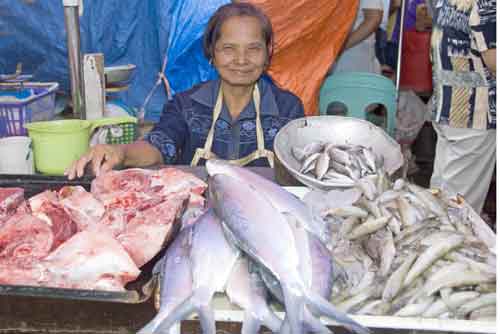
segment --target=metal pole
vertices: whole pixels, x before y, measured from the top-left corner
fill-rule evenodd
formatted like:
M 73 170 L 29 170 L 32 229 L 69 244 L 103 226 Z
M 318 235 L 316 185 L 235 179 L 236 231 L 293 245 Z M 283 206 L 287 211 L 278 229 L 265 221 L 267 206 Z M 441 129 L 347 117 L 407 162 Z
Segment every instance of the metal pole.
M 398 98 L 399 100 L 400 78 L 401 69 L 402 55 L 403 39 L 404 25 L 404 21 L 406 9 L 406 0 L 401 0 L 400 15 L 399 39 L 398 46 L 397 68 L 396 71 L 396 90 Z
M 83 96 L 84 96 L 82 79 L 83 77 L 83 68 L 80 50 L 79 9 L 78 5 L 74 6 L 69 6 L 65 4 L 64 9 L 65 23 L 67 34 L 67 44 L 69 69 L 73 107 L 73 115 L 82 119 L 86 119 L 86 116 Z

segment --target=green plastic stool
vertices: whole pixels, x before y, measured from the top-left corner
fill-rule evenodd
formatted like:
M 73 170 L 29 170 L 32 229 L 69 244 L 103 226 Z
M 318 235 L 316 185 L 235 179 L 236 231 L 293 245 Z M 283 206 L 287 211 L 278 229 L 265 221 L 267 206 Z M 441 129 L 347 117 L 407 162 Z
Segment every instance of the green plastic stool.
M 365 72 L 340 72 L 332 75 L 326 78 L 321 88 L 319 101 L 320 109 L 320 115 L 328 115 L 328 107 L 334 103 L 339 103 L 344 104 L 347 108 L 347 112 L 345 116 L 368 120 L 384 128 L 389 135 L 393 136 L 395 127 L 397 106 L 397 94 L 395 85 L 391 80 L 381 75 Z M 384 106 L 386 110 L 386 116 L 385 121 L 381 121 L 380 118 L 369 114 L 365 110 L 368 106 L 374 104 L 380 104 Z

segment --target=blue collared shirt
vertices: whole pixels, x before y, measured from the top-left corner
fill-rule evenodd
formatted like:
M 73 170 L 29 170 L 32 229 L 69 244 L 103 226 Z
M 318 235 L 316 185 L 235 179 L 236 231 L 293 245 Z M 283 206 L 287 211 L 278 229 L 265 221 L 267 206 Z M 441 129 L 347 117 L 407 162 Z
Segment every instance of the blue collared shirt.
M 189 90 L 176 95 L 173 100 L 167 102 L 159 121 L 150 133 L 145 136 L 145 140 L 160 150 L 165 164 L 190 164 L 197 148 L 203 148 L 213 120 L 213 111 L 219 90 L 220 80 L 214 80 L 200 84 Z M 254 104 L 252 99 L 241 113 L 237 119 L 233 120 L 226 105 L 224 105 L 220 115 L 216 122 L 212 150 L 219 158 L 232 160 L 246 156 L 257 149 L 256 126 L 256 113 Z M 275 84 L 266 80 L 260 79 L 258 85 L 261 95 L 261 119 L 266 149 L 273 150 L 273 143 L 275 135 L 288 121 L 305 116 L 302 103 L 298 97 L 291 93 L 278 88 Z M 260 159 L 249 164 L 253 166 L 267 166 L 266 159 Z

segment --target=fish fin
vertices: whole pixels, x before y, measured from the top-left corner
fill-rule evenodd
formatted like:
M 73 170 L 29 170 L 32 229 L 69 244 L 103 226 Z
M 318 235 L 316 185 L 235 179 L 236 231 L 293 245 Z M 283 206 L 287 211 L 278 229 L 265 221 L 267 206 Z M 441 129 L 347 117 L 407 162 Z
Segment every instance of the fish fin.
M 304 301 L 302 295 L 293 291 L 298 289 L 296 288 L 292 289 L 288 286 L 282 283 L 282 287 L 284 298 L 284 303 L 288 321 L 284 323 L 285 327 L 287 322 L 290 327 L 290 334 L 298 334 L 302 333 L 302 312 L 304 305 Z M 282 332 L 282 329 L 279 330 Z
M 258 334 L 261 326 L 261 322 L 253 315 L 251 311 L 246 310 L 245 312 L 241 330 L 241 334 Z
M 320 333 L 328 334 L 332 333 L 329 328 L 324 325 L 321 321 L 321 320 L 315 317 L 311 313 L 308 309 L 304 315 L 304 324 L 307 329 L 307 332 Z
M 212 305 L 205 305 L 198 308 L 198 314 L 200 319 L 200 323 L 202 330 L 204 334 L 216 334 L 215 319 L 214 312 L 211 306 Z
M 270 308 L 267 308 L 267 310 L 262 317 L 261 322 L 261 324 L 265 326 L 274 333 L 278 332 L 281 326 L 282 322 L 282 320 L 273 313 Z
M 164 319 L 168 316 L 168 313 L 162 313 L 160 309 L 160 312 L 149 322 L 142 328 L 136 333 L 139 334 L 149 334 L 158 333 L 158 328 L 162 323 Z
M 349 317 L 345 313 L 338 310 L 331 304 L 319 295 L 312 291 L 307 291 L 306 296 L 308 304 L 313 308 L 313 310 L 330 318 L 334 320 L 345 327 L 356 332 L 360 334 L 370 334 L 371 332 L 369 329 L 363 326 Z
M 157 325 L 155 333 L 165 333 L 177 322 L 186 319 L 186 317 L 195 312 L 199 315 L 202 322 L 202 327 L 205 326 L 209 329 L 213 326 L 214 330 L 213 332 L 203 332 L 206 333 L 210 333 L 215 334 L 215 322 L 213 314 L 208 303 L 201 302 L 199 301 L 212 300 L 212 295 L 208 296 L 205 289 L 201 290 L 196 290 L 180 304 L 176 306 L 160 324 Z M 213 325 L 208 325 L 209 321 L 213 321 Z M 144 332 L 140 334 L 145 334 L 150 332 Z

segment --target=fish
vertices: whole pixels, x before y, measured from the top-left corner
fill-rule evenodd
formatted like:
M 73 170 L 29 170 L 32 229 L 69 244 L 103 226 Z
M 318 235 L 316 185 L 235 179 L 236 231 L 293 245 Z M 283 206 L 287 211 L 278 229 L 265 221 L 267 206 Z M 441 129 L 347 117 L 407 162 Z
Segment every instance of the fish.
M 360 218 L 364 218 L 368 217 L 368 212 L 358 207 L 349 205 L 347 206 L 337 207 L 328 209 L 323 212 L 323 216 L 331 215 L 336 216 L 343 218 L 353 217 Z
M 319 214 L 314 214 L 303 201 L 277 184 L 245 168 L 233 165 L 223 160 L 212 159 L 206 162 L 206 169 L 209 176 L 212 177 L 218 174 L 226 175 L 238 179 L 243 183 L 248 183 L 261 190 L 261 194 L 266 197 L 277 210 L 282 213 L 288 213 L 295 217 L 308 231 L 315 235 L 323 242 L 328 245 L 330 242 L 331 236 L 328 224 L 321 218 Z
M 375 315 L 380 316 L 385 315 L 389 313 L 391 308 L 391 304 L 386 302 L 381 299 L 377 299 L 367 303 L 357 312 L 356 311 L 357 314 L 368 315 Z
M 330 157 L 327 153 L 323 152 L 324 153 L 321 153 L 316 162 L 315 169 L 315 175 L 318 180 L 322 180 L 329 168 Z
M 263 281 L 257 270 L 250 270 L 251 265 L 245 256 L 240 256 L 236 262 L 229 277 L 225 290 L 230 302 L 242 308 L 244 312 L 242 327 L 241 333 L 245 334 L 258 333 L 261 325 L 265 326 L 273 332 L 278 332 L 281 326 L 282 322 L 273 312 L 267 303 L 267 290 Z
M 303 148 L 304 154 L 307 157 L 313 154 L 321 152 L 324 148 L 325 147 L 325 143 L 321 141 L 314 141 L 308 144 Z
M 384 288 L 382 295 L 382 300 L 389 302 L 393 300 L 394 298 L 400 291 L 403 286 L 403 283 L 406 276 L 411 267 L 418 256 L 418 254 L 414 252 L 407 256 L 405 260 L 398 268 L 398 269 L 393 272 L 389 278 Z
M 415 317 L 420 316 L 434 303 L 435 299 L 434 297 L 427 297 L 416 303 L 409 304 L 405 306 L 399 310 L 394 314 L 395 316 L 406 317 Z
M 203 331 L 208 334 L 216 334 L 214 313 L 211 307 L 212 298 L 216 292 L 223 292 L 234 265 L 240 254 L 239 250 L 226 240 L 220 220 L 215 214 L 214 209 L 209 209 L 192 224 L 182 230 L 191 229 L 191 246 L 189 251 L 192 279 L 192 293 L 172 309 L 166 316 L 161 313 L 162 321 L 155 326 L 155 331 L 150 331 L 149 324 L 139 331 L 139 334 L 166 332 L 177 322 L 185 318 L 194 312 L 198 313 Z
M 369 218 L 364 222 L 357 226 L 347 235 L 347 239 L 351 240 L 360 238 L 361 237 L 377 231 L 387 225 L 388 221 L 389 221 L 390 217 L 383 217 L 379 218 Z
M 191 269 L 192 266 L 190 256 L 192 230 L 188 228 L 181 230 L 167 250 L 163 258 L 154 266 L 153 273 L 159 275 L 160 294 L 160 306 L 157 315 L 138 332 L 139 334 L 154 333 L 158 333 L 158 328 L 172 311 L 193 293 L 193 285 Z M 173 329 L 169 333 L 174 334 Z
M 487 306 L 496 305 L 496 293 L 486 293 L 488 294 L 483 294 L 478 297 L 467 302 L 463 304 L 458 308 L 456 313 L 460 317 L 464 317 L 468 314 L 476 310 Z
M 456 234 L 451 236 L 444 241 L 431 246 L 424 251 L 417 259 L 409 271 L 404 281 L 404 286 L 408 286 L 410 284 L 433 263 L 440 258 L 450 251 L 458 247 L 463 243 L 464 239 L 463 235 Z
M 305 307 L 315 313 L 332 318 L 340 324 L 359 333 L 369 333 L 369 330 L 338 310 L 325 299 L 308 287 L 299 268 L 304 265 L 297 251 L 294 233 L 287 220 L 270 202 L 262 193 L 263 191 L 248 183 L 243 183 L 236 178 L 221 174 L 217 174 L 209 178 L 209 189 L 217 215 L 222 219 L 224 228 L 229 239 L 249 257 L 270 272 L 280 283 L 288 325 L 292 334 L 302 333 L 303 311 Z

